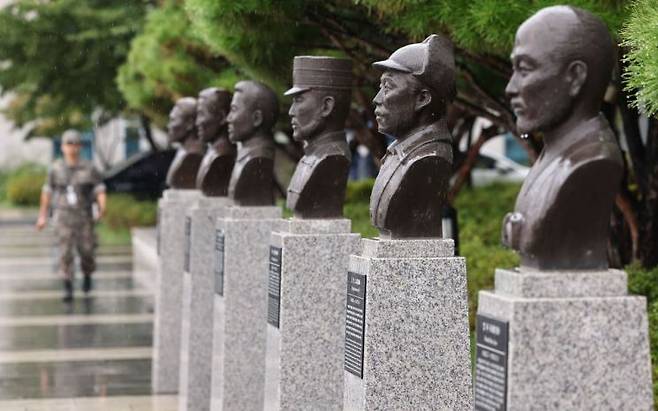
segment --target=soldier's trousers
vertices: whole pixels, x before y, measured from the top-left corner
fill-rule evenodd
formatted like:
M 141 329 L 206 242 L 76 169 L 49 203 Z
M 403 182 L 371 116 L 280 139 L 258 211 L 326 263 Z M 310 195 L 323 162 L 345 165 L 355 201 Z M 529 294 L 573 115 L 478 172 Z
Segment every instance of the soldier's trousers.
M 72 278 L 74 273 L 74 250 L 76 250 L 80 258 L 80 266 L 81 270 L 84 275 L 91 275 L 96 268 L 95 257 L 95 251 L 97 244 L 94 228 L 94 221 L 87 215 L 82 216 L 69 212 L 56 213 L 54 220 L 55 235 L 59 249 L 59 271 L 66 278 Z

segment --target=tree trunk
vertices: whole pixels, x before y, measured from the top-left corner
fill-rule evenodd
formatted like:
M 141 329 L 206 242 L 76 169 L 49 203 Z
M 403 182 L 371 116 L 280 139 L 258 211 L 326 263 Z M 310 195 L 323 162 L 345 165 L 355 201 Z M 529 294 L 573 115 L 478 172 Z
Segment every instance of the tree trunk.
M 150 120 L 146 116 L 142 114 L 140 117 L 140 122 L 143 132 L 144 137 L 148 142 L 150 147 L 153 152 L 157 152 L 161 150 L 160 149 L 153 139 L 151 124 Z

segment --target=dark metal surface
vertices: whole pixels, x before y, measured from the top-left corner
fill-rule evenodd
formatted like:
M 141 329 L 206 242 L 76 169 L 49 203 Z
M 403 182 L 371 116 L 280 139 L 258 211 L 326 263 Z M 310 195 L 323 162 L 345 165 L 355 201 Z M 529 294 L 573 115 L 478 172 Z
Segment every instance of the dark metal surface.
M 446 125 L 445 116 L 447 103 L 454 98 L 455 90 L 454 78 L 455 66 L 452 45 L 447 39 L 432 34 L 422 43 L 408 45 L 396 51 L 385 61 L 375 63 L 374 66 L 383 70 L 379 91 L 373 100 L 379 132 L 397 139 L 388 149 L 373 188 L 370 205 L 371 221 L 380 231 L 381 238 L 441 237 L 442 233 L 441 224 L 442 208 L 445 203 L 451 174 L 453 158 L 451 144 L 452 138 Z
M 220 229 L 216 230 L 215 246 L 215 250 L 217 261 L 215 267 L 215 293 L 223 297 L 224 289 L 224 262 L 225 240 L 224 231 Z
M 167 183 L 169 187 L 176 189 L 192 189 L 196 188 L 196 178 L 202 158 L 203 147 L 197 135 L 196 128 L 196 109 L 197 103 L 195 98 L 189 97 L 185 97 L 178 100 L 170 113 L 168 128 L 168 134 L 170 143 L 179 146 L 173 161 L 168 171 L 167 178 Z
M 279 247 L 270 246 L 269 263 L 268 290 L 268 301 L 267 322 L 277 328 L 279 328 L 280 322 L 280 310 L 281 288 L 281 275 L 282 253 L 282 249 Z
M 351 99 L 351 76 L 352 64 L 351 60 L 326 57 L 297 56 L 294 61 L 293 74 L 293 87 L 285 94 L 294 96 L 289 112 L 294 140 L 305 142 L 304 155 L 298 164 L 288 187 L 287 206 L 298 218 L 336 218 L 342 216 L 346 186 L 351 160 L 351 155 L 345 136 L 344 130 Z
M 498 410 L 502 411 L 506 410 L 508 345 L 509 337 L 509 323 L 479 314 L 478 313 L 476 323 L 477 337 L 474 397 L 475 410 L 484 411 Z
M 346 321 L 345 344 L 345 354 L 344 369 L 360 378 L 363 378 L 363 367 L 365 340 L 366 293 L 366 276 L 348 271 L 347 288 Z
M 238 144 L 237 158 L 231 176 L 229 187 L 229 196 L 238 206 L 264 206 L 274 204 L 274 146 L 272 130 L 278 116 L 278 101 L 274 92 L 264 84 L 252 81 L 242 81 L 236 84 L 228 119 L 229 140 Z
M 544 270 L 589 269 L 606 269 L 608 265 L 606 249 L 610 216 L 615 196 L 618 191 L 623 171 L 621 152 L 610 126 L 599 112 L 605 92 L 611 79 L 615 60 L 613 42 L 603 21 L 589 12 L 566 6 L 544 8 L 521 25 L 517 32 L 512 57 L 514 71 L 506 90 L 517 118 L 517 128 L 520 133 L 540 132 L 543 136 L 544 148 L 525 181 L 516 202 L 515 211 L 506 216 L 503 223 L 502 242 L 520 253 L 522 267 Z
M 208 146 L 197 175 L 196 186 L 207 196 L 226 196 L 228 192 L 228 186 L 236 155 L 236 147 L 228 140 L 228 132 L 227 117 L 230 109 L 231 95 L 228 91 L 217 88 L 209 88 L 202 91 L 199 95 L 197 103 L 197 112 L 196 123 L 198 135 L 202 142 Z

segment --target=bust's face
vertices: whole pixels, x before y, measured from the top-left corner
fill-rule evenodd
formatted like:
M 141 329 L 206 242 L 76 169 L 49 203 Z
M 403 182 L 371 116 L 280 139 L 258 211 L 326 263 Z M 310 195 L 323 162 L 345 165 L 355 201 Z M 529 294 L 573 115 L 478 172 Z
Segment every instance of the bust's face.
M 418 92 L 411 74 L 394 71 L 386 71 L 381 75 L 379 91 L 373 100 L 375 107 L 375 114 L 379 132 L 397 138 L 395 139 L 404 138 L 407 132 L 411 130 L 415 123 L 417 115 L 416 116 L 415 104 Z
M 297 141 L 303 141 L 312 139 L 320 130 L 325 120 L 322 115 L 324 94 L 319 90 L 310 90 L 293 95 L 293 101 L 288 113 L 291 119 L 291 124 L 293 131 L 293 139 Z
M 250 137 L 257 131 L 254 121 L 253 112 L 251 108 L 251 104 L 247 101 L 248 97 L 244 92 L 236 92 L 232 98 L 230 109 L 227 119 L 228 125 L 229 140 L 234 143 L 247 140 Z
M 174 106 L 169 116 L 168 129 L 168 134 L 170 142 L 182 142 L 193 127 L 194 120 L 193 116 L 187 114 L 178 106 Z
M 198 100 L 196 121 L 197 131 L 200 139 L 205 143 L 212 142 L 217 136 L 221 128 L 226 122 L 226 115 L 224 110 L 213 110 L 214 103 L 208 97 L 201 95 Z
M 534 18 L 528 21 L 521 26 L 517 32 L 514 46 L 511 57 L 513 68 L 513 73 L 506 88 L 506 93 L 510 100 L 510 104 L 516 116 L 517 128 L 519 133 L 528 133 L 538 131 L 549 131 L 557 126 L 566 119 L 573 106 L 573 99 L 569 93 L 569 82 L 564 78 L 568 63 L 562 44 L 561 34 L 551 29 L 547 20 Z

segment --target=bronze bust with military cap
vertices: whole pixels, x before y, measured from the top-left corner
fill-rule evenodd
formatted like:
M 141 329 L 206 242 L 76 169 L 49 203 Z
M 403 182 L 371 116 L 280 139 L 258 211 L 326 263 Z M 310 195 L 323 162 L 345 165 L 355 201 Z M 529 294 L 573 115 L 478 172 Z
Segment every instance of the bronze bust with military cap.
M 275 93 L 268 87 L 260 82 L 252 81 L 239 81 L 235 87 L 228 117 L 228 131 L 230 141 L 238 145 L 237 156 L 229 184 L 229 196 L 237 206 L 265 206 L 274 204 L 274 158 L 275 150 L 272 130 L 278 117 L 278 101 Z
M 228 140 L 228 131 L 227 118 L 231 100 L 231 93 L 221 88 L 211 87 L 201 91 L 197 100 L 197 113 L 196 122 L 197 132 L 201 142 L 207 145 L 207 150 L 200 165 L 196 182 L 197 187 L 204 195 L 212 197 L 227 196 L 229 183 L 236 156 L 236 147 Z
M 169 168 L 166 181 L 168 186 L 175 189 L 192 189 L 196 188 L 196 178 L 202 158 L 203 147 L 197 136 L 196 125 L 197 102 L 195 98 L 189 97 L 185 97 L 178 100 L 172 109 L 169 116 L 168 131 L 168 136 L 170 144 L 179 146 L 173 161 Z
M 518 133 L 541 132 L 545 146 L 526 179 L 517 198 L 514 212 L 507 215 L 503 223 L 503 243 L 520 252 L 521 267 L 543 270 L 595 270 L 608 268 L 607 244 L 610 215 L 623 173 L 623 163 L 618 143 L 607 121 L 600 113 L 601 104 L 611 79 L 615 61 L 613 41 L 604 22 L 590 12 L 570 6 L 556 6 L 543 9 L 519 26 L 512 53 L 513 73 L 506 90 L 516 116 Z
M 379 229 L 382 238 L 415 238 L 442 237 L 441 214 L 449 186 L 453 157 L 451 144 L 452 138 L 447 127 L 445 116 L 447 105 L 455 96 L 455 64 L 452 44 L 446 38 L 433 34 L 423 42 L 402 47 L 393 53 L 387 60 L 374 63 L 374 67 L 383 70 L 379 91 L 373 100 L 379 132 L 395 138 L 384 157 L 372 191 L 370 203 L 371 222 Z
M 345 122 L 349 113 L 351 98 L 352 64 L 351 60 L 330 57 L 314 56 L 298 56 L 294 58 L 293 71 L 293 87 L 284 94 L 294 98 L 289 110 L 294 140 L 305 142 L 304 155 L 297 165 L 287 191 L 287 207 L 293 211 L 295 218 L 341 218 L 351 157 L 344 130 Z

